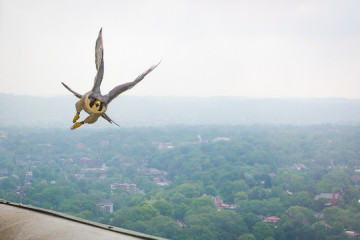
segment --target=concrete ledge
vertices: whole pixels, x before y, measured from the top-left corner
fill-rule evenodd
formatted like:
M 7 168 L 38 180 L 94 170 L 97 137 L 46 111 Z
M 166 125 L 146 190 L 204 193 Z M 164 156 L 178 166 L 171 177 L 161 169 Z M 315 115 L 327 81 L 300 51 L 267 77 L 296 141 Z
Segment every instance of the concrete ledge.
M 2 240 L 32 239 L 45 240 L 50 239 L 59 240 L 76 239 L 80 240 L 84 239 L 109 240 L 115 239 L 119 240 L 147 239 L 152 240 L 164 240 L 164 238 L 157 237 L 107 225 L 97 223 L 85 220 L 61 213 L 31 206 L 8 202 L 4 200 L 0 199 L 0 235 Z

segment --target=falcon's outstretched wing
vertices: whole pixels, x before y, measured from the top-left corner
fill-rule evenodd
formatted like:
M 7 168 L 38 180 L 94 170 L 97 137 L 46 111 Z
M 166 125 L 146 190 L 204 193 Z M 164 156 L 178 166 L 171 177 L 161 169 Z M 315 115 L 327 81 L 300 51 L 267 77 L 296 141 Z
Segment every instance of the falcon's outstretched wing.
M 120 127 L 120 125 L 119 125 L 113 121 L 113 120 L 108 117 L 108 114 L 107 116 L 104 112 L 101 116 L 105 119 L 110 123 L 113 123 Z
M 95 78 L 94 85 L 92 89 L 92 92 L 96 94 L 100 94 L 101 96 L 100 88 L 103 77 L 104 71 L 104 63 L 103 59 L 101 59 L 101 63 L 100 64 L 99 69 Z
M 76 97 L 81 99 L 82 97 L 82 95 L 76 92 L 71 89 L 65 84 L 62 82 L 63 86 L 75 95 Z
M 94 84 L 92 90 L 93 93 L 98 96 L 101 96 L 100 87 L 102 82 L 104 71 L 103 47 L 102 34 L 102 28 L 101 28 L 99 33 L 98 38 L 96 42 L 95 51 L 95 62 L 97 71 L 98 71 L 96 76 L 94 80 Z
M 106 99 L 106 104 L 108 104 L 120 94 L 132 88 L 133 87 L 142 80 L 144 79 L 144 77 L 157 67 L 160 63 L 160 61 L 158 64 L 154 65 L 137 77 L 134 81 L 119 85 L 113 89 L 106 95 L 104 96 Z
M 101 59 L 103 58 L 103 49 L 102 32 L 102 28 L 101 28 L 96 42 L 95 51 L 95 60 L 96 68 L 98 71 L 101 63 Z

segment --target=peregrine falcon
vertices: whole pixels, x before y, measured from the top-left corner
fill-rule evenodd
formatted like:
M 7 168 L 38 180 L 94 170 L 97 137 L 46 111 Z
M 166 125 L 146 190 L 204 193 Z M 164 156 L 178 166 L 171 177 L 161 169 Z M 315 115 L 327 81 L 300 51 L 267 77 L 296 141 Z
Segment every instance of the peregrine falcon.
M 63 86 L 71 92 L 78 98 L 81 99 L 75 104 L 76 110 L 76 114 L 73 120 L 74 125 L 70 128 L 73 130 L 81 126 L 86 123 L 91 124 L 96 122 L 100 116 L 107 120 L 108 122 L 113 123 L 119 126 L 119 125 L 109 118 L 107 114 L 105 113 L 107 109 L 110 102 L 114 99 L 120 94 L 132 88 L 144 78 L 148 74 L 157 67 L 160 63 L 154 65 L 144 72 L 137 77 L 134 81 L 122 84 L 117 86 L 111 90 L 108 94 L 104 95 L 101 94 L 100 87 L 102 82 L 104 71 L 103 47 L 102 34 L 102 29 L 100 29 L 95 48 L 95 62 L 97 71 L 97 75 L 95 76 L 94 83 L 92 90 L 82 95 L 76 92 L 69 88 L 66 84 L 62 82 Z M 78 122 L 77 121 L 80 117 L 80 112 L 83 110 L 90 115 L 82 121 Z

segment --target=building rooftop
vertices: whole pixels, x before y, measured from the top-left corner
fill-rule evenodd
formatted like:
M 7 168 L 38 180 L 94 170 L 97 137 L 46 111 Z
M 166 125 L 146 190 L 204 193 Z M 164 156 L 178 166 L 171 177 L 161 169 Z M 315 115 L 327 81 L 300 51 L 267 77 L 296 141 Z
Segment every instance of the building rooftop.
M 164 238 L 157 237 L 144 234 L 120 228 L 88 221 L 65 214 L 36 207 L 13 203 L 0 199 L 0 235 L 2 239 L 14 240 L 19 239 L 32 239 L 45 240 L 49 239 L 56 240 L 75 239 L 80 240 L 84 239 L 108 240 L 117 239 L 128 240 L 139 239 L 164 240 Z
M 339 193 L 321 193 L 320 195 L 316 195 L 315 198 L 315 200 L 318 200 L 320 198 L 330 199 L 334 198 L 337 199 L 341 197 Z

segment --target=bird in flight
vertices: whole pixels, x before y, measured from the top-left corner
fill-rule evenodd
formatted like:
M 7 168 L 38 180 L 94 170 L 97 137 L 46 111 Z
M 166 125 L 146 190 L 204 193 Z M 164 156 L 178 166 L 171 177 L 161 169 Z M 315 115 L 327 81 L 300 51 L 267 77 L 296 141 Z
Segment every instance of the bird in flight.
M 119 126 L 119 125 L 109 118 L 109 116 L 105 113 L 108 107 L 110 102 L 114 99 L 120 94 L 132 88 L 144 78 L 148 74 L 157 67 L 160 63 L 154 65 L 144 72 L 137 77 L 134 81 L 122 84 L 115 87 L 110 92 L 105 95 L 101 95 L 100 87 L 102 82 L 104 71 L 103 47 L 102 34 L 102 29 L 100 29 L 95 48 L 95 62 L 97 71 L 97 75 L 95 76 L 93 88 L 88 92 L 82 95 L 74 91 L 62 82 L 63 86 L 71 92 L 78 98 L 80 99 L 75 105 L 76 110 L 76 114 L 73 119 L 74 125 L 70 128 L 73 130 L 81 126 L 86 123 L 88 124 L 92 124 L 96 122 L 100 116 L 107 120 L 109 123 L 113 123 Z M 82 121 L 76 122 L 80 117 L 80 112 L 83 110 L 90 115 Z

